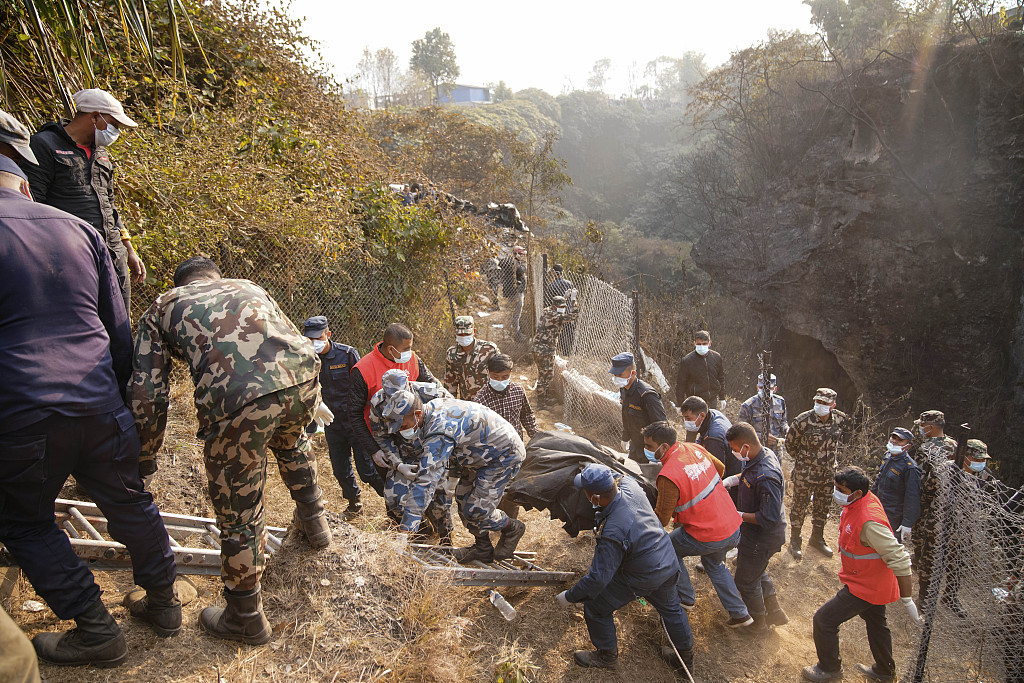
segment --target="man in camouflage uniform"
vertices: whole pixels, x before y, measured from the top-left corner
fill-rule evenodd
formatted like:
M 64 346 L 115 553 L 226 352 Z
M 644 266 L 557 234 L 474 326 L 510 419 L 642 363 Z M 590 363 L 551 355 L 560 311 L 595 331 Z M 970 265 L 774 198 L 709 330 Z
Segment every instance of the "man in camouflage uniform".
M 554 356 L 560 333 L 564 325 L 578 318 L 578 309 L 568 313 L 566 299 L 562 296 L 554 296 L 552 300 L 552 305 L 545 308 L 537 326 L 533 347 L 533 354 L 538 374 L 536 388 L 538 408 L 550 406 L 553 398 L 550 394 L 550 385 L 554 378 Z
M 938 501 L 943 481 L 949 481 L 953 468 L 953 464 L 958 442 L 944 434 L 945 417 L 943 412 L 938 410 L 923 411 L 914 423 L 923 440 L 917 448 L 915 459 L 921 470 L 921 515 L 913 530 L 912 535 L 919 588 L 918 601 L 923 604 L 930 585 L 934 558 L 939 509 Z
M 770 378 L 771 383 L 770 392 L 772 400 L 772 408 L 768 435 L 764 443 L 772 449 L 782 461 L 785 438 L 789 430 L 788 414 L 785 399 L 777 393 L 777 379 L 773 373 Z M 757 393 L 743 402 L 739 411 L 738 422 L 747 422 L 753 427 L 761 439 L 763 432 L 763 404 L 764 398 L 768 393 L 764 387 L 763 377 L 759 374 L 757 382 Z
M 475 338 L 474 322 L 472 316 L 457 316 L 454 324 L 456 344 L 448 348 L 446 354 L 446 368 L 444 380 L 444 387 L 457 398 L 463 400 L 472 400 L 476 393 L 488 383 L 487 362 L 490 358 L 500 353 L 498 346 L 492 342 Z
M 382 374 L 382 388 L 371 397 L 369 418 L 372 435 L 381 448 L 388 466 L 383 498 L 387 515 L 397 523 L 401 524 L 402 514 L 401 501 L 413 485 L 417 466 L 422 457 L 422 444 L 419 438 L 407 439 L 401 435 L 390 431 L 390 424 L 381 416 L 386 402 L 396 391 L 405 390 L 416 394 L 424 404 L 439 398 L 453 399 L 447 390 L 431 382 L 409 382 L 407 373 L 399 369 L 391 369 Z M 417 540 L 424 540 L 431 527 L 439 535 L 439 544 L 451 546 L 453 523 L 450 511 L 455 482 L 448 477 L 436 490 L 433 497 L 423 513 L 423 521 L 416 532 Z
M 207 607 L 200 616 L 200 627 L 218 637 L 259 645 L 271 639 L 271 628 L 262 611 L 260 581 L 265 563 L 266 540 L 263 497 L 268 448 L 274 453 L 280 473 L 296 505 L 295 519 L 313 547 L 325 547 L 332 537 L 325 516 L 314 456 L 304 429 L 314 417 L 326 425 L 334 417 L 321 405 L 318 378 L 320 361 L 313 348 L 265 291 L 247 280 L 222 279 L 219 269 L 209 258 L 193 257 L 179 265 L 174 276 L 175 287 L 159 297 L 139 322 L 129 396 L 141 440 L 140 471 L 144 476 L 154 473 L 167 419 L 172 358 L 186 362 L 196 386 L 194 396 L 211 498 L 220 533 L 223 583 L 227 608 Z
M 455 492 L 460 518 L 476 540 L 472 546 L 453 550 L 454 559 L 461 563 L 507 559 L 511 557 L 526 529 L 524 522 L 511 518 L 497 507 L 507 485 L 518 472 L 525 457 L 525 447 L 521 438 L 506 420 L 490 409 L 476 403 L 451 399 L 437 399 L 425 404 L 413 393 L 401 389 L 389 397 L 382 414 L 390 424 L 390 430 L 408 440 L 419 439 L 423 454 L 417 466 L 407 472 L 415 480 L 402 501 L 403 512 L 402 528 L 410 531 L 417 528 L 423 511 L 449 470 L 458 471 L 460 476 Z M 492 547 L 489 532 L 500 532 L 501 537 L 496 547 Z
M 812 534 L 808 544 L 830 558 L 834 553 L 824 540 L 824 530 L 832 500 L 833 485 L 841 442 L 847 438 L 850 425 L 849 416 L 835 409 L 837 393 L 829 388 L 818 388 L 814 397 L 814 408 L 798 415 L 793 422 L 785 439 L 786 449 L 794 461 L 792 473 L 793 493 L 790 515 L 791 530 L 790 553 L 796 559 L 802 559 L 801 531 L 808 506 L 812 508 Z

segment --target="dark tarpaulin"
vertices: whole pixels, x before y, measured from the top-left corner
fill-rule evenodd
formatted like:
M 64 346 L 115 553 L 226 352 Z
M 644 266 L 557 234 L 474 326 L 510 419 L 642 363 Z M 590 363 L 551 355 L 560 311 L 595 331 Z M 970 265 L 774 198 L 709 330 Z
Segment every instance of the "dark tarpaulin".
M 565 531 L 572 537 L 576 537 L 581 530 L 594 528 L 595 510 L 580 489 L 574 488 L 574 477 L 589 463 L 605 464 L 616 472 L 637 479 L 653 506 L 656 501 L 657 491 L 655 486 L 634 469 L 635 463 L 624 464 L 615 459 L 608 450 L 596 443 L 582 437 L 557 431 L 540 431 L 527 444 L 525 462 L 516 477 L 506 488 L 503 501 L 515 503 L 529 509 L 535 508 L 548 510 L 552 519 L 563 521 Z

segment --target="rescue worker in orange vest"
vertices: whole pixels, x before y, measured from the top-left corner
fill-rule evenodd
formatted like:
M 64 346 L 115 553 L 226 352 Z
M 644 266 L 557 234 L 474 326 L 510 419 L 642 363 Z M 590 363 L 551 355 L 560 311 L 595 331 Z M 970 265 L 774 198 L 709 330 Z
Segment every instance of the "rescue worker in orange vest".
M 702 564 L 730 618 L 726 624 L 733 629 L 754 624 L 725 562 L 727 552 L 739 544 L 742 523 L 731 497 L 722 484 L 725 465 L 702 447 L 693 443 L 677 443 L 677 431 L 666 421 L 652 423 L 642 430 L 646 458 L 662 462 L 662 467 L 656 479 L 658 494 L 655 513 L 664 527 L 675 519 L 676 527 L 669 535 L 681 567 L 677 586 L 680 602 L 684 609 L 692 609 L 695 602 L 695 591 L 683 561 L 685 557 L 700 556 Z
M 843 677 L 838 631 L 840 625 L 858 615 L 865 621 L 870 649 L 875 660 L 872 666 L 856 665 L 857 671 L 872 681 L 895 681 L 895 664 L 892 653 L 892 641 L 886 618 L 886 605 L 897 600 L 903 603 L 913 621 L 918 625 L 924 623 L 912 598 L 911 559 L 905 547 L 896 540 L 881 502 L 870 490 L 870 480 L 862 469 L 851 465 L 835 473 L 833 499 L 843 507 L 839 524 L 839 545 L 842 563 L 839 578 L 845 584 L 835 597 L 816 611 L 813 620 L 813 637 L 819 662 L 803 669 L 803 678 L 816 682 L 837 680 Z

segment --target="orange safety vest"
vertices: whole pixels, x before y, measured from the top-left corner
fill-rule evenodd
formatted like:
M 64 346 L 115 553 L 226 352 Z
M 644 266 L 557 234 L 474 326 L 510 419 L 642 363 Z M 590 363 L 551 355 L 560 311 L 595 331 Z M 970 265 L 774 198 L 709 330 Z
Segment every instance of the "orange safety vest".
M 898 583 L 894 574 L 877 551 L 861 542 L 860 535 L 864 523 L 870 521 L 877 522 L 892 531 L 882 504 L 875 494 L 868 492 L 864 497 L 844 507 L 841 513 L 840 522 L 839 546 L 842 564 L 839 577 L 853 595 L 874 605 L 884 605 L 897 601 L 900 596 Z
M 370 405 L 370 400 L 382 387 L 382 376 L 388 370 L 397 368 L 408 371 L 409 381 L 417 381 L 419 370 L 419 361 L 414 351 L 409 361 L 405 363 L 397 363 L 383 355 L 378 343 L 370 353 L 364 356 L 353 366 L 353 370 L 358 369 L 368 389 L 366 404 L 364 408 L 364 419 L 368 428 L 372 430 L 369 419 Z
M 741 521 L 731 497 L 722 485 L 720 477 L 706 450 L 701 446 L 694 443 L 678 443 L 669 448 L 662 460 L 663 466 L 658 475 L 669 479 L 679 489 L 679 499 L 675 507 L 673 517 L 677 523 L 682 524 L 689 535 L 700 542 L 715 542 L 725 540 L 734 534 L 741 525 Z

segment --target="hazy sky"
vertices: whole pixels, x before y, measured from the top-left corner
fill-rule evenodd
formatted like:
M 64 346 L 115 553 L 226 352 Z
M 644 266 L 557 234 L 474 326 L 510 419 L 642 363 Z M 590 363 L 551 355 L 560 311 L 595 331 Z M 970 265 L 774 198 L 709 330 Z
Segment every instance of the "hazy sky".
M 408 65 L 412 42 L 437 26 L 451 36 L 461 73 L 458 82 L 477 86 L 503 80 L 514 90 L 537 86 L 555 95 L 567 89 L 584 89 L 594 61 L 607 57 L 613 60 L 609 86 L 604 89 L 613 95 L 626 91 L 626 71 L 634 61 L 642 74 L 645 63 L 659 56 L 679 56 L 690 50 L 704 53 L 710 66 L 724 62 L 731 52 L 763 40 L 769 28 L 812 30 L 809 8 L 799 0 L 734 0 L 725 3 L 708 0 L 685 0 L 650 2 L 585 3 L 562 0 L 513 0 L 506 2 L 467 2 L 463 0 L 392 0 L 378 3 L 325 0 L 294 0 L 291 11 L 296 18 L 305 17 L 304 32 L 321 43 L 321 54 L 338 77 L 353 76 L 364 46 L 374 50 L 387 46 L 396 52 L 404 70 Z

